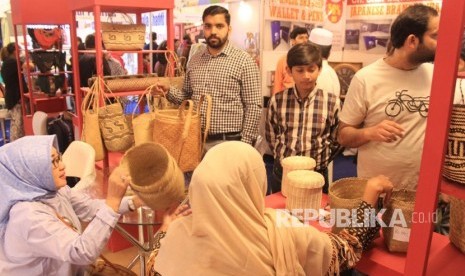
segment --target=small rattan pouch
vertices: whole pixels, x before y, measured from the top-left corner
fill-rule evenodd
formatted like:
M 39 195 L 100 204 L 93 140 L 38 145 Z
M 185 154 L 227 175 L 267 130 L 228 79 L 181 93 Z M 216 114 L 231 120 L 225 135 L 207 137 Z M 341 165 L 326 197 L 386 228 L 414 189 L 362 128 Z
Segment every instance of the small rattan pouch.
M 414 210 L 416 191 L 412 190 L 399 190 L 393 192 L 389 201 L 386 206 L 386 210 L 382 216 L 383 222 L 388 226 L 382 228 L 384 240 L 387 247 L 390 252 L 407 252 L 410 235 L 412 216 Z M 395 223 L 391 223 L 391 220 L 395 220 Z
M 126 167 L 131 177 L 130 186 L 135 193 L 143 200 L 145 204 L 153 210 L 163 210 L 176 202 L 180 202 L 185 198 L 184 175 L 177 165 L 175 160 L 169 153 L 165 147 L 157 143 L 150 142 L 141 144 L 132 148 L 126 152 L 121 161 L 121 166 Z
M 335 218 L 332 218 L 336 224 L 332 228 L 332 233 L 338 233 L 346 227 L 343 225 L 338 225 L 343 221 L 339 216 L 342 212 L 346 212 L 346 210 L 351 213 L 353 210 L 357 209 L 361 202 L 362 197 L 366 186 L 367 180 L 365 179 L 353 177 L 354 178 L 343 178 L 336 181 L 331 184 L 329 188 L 329 197 L 332 216 L 333 214 Z
M 315 160 L 313 158 L 306 156 L 290 156 L 281 160 L 281 165 L 283 169 L 282 179 L 281 192 L 284 196 L 287 196 L 288 184 L 287 174 L 291 171 L 296 170 L 312 170 L 315 168 L 316 164 Z

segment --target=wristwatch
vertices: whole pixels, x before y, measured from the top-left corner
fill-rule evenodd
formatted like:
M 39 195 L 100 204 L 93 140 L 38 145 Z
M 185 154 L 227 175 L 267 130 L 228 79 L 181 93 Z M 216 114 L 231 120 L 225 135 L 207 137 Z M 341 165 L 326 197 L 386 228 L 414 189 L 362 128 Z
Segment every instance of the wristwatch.
M 132 197 L 128 199 L 128 207 L 130 211 L 135 211 L 136 209 L 136 207 L 133 200 L 133 197 Z

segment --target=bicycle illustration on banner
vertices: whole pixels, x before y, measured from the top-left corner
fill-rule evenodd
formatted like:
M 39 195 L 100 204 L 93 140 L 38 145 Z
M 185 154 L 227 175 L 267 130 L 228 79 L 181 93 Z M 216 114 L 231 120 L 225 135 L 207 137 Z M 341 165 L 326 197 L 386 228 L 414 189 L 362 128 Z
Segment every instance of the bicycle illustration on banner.
M 405 109 L 411 113 L 418 112 L 421 116 L 426 118 L 428 114 L 429 102 L 429 96 L 425 97 L 413 97 L 405 93 L 409 90 L 404 90 L 400 91 L 396 91 L 396 99 L 390 100 L 387 105 L 385 109 L 385 114 L 391 117 L 396 117 L 399 113 Z

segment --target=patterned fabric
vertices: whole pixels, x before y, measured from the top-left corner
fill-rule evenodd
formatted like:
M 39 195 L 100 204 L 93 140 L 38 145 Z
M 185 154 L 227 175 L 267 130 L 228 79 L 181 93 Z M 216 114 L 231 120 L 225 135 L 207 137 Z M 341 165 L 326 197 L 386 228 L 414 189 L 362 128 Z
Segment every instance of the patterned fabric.
M 308 156 L 314 158 L 316 162 L 316 170 L 321 170 L 327 167 L 331 151 L 331 147 L 336 144 L 336 130 L 338 123 L 338 113 L 340 105 L 339 99 L 335 95 L 316 88 L 304 99 L 300 99 L 294 86 L 280 93 L 276 94 L 271 98 L 267 116 L 266 133 L 266 139 L 270 147 L 274 154 L 275 160 L 280 160 L 289 156 Z
M 58 147 L 55 134 L 48 136 L 27 136 L 13 143 L 9 143 L 0 148 L 0 174 L 2 177 L 2 185 L 0 185 L 0 238 L 3 239 L 5 228 L 9 220 L 9 213 L 12 206 L 21 201 L 31 201 L 47 195 L 55 195 L 57 190 L 53 178 L 51 167 L 51 150 L 52 146 Z
M 337 234 L 327 233 L 331 240 L 333 247 L 333 253 L 329 271 L 328 271 L 327 275 L 338 275 L 340 271 L 352 268 L 360 260 L 362 251 L 365 251 L 369 246 L 375 237 L 377 233 L 379 233 L 380 226 L 376 221 L 376 227 L 371 227 L 363 225 L 363 222 L 371 221 L 373 219 L 371 216 L 376 215 L 374 208 L 364 201 L 362 201 L 357 210 L 357 223 L 360 225 L 353 225 L 346 228 Z M 365 215 L 371 215 L 368 217 Z
M 11 142 L 16 140 L 24 136 L 25 135 L 23 122 L 22 111 L 21 103 L 17 103 L 9 112 L 11 118 L 10 121 L 10 134 L 9 141 Z
M 211 122 L 209 134 L 216 134 L 234 132 L 242 132 L 242 141 L 250 144 L 254 142 L 258 134 L 258 126 L 260 118 L 262 105 L 262 97 L 260 89 L 260 78 L 257 66 L 246 52 L 235 47 L 228 43 L 220 54 L 213 56 L 205 49 L 197 53 L 190 59 L 185 78 L 183 90 L 181 90 L 171 87 L 167 97 L 170 101 L 179 104 L 185 99 L 192 98 L 196 104 L 199 100 L 201 95 L 210 94 L 213 100 Z M 202 128 L 205 128 L 205 117 L 207 104 L 205 103 L 201 107 L 202 121 Z
M 149 276 L 160 276 L 162 275 L 155 271 L 154 265 L 155 263 L 155 259 L 157 255 L 161 245 L 160 242 L 165 236 L 166 235 L 166 231 L 160 231 L 155 234 L 154 239 L 154 249 L 151 253 L 148 259 L 146 267 L 147 269 L 146 274 Z

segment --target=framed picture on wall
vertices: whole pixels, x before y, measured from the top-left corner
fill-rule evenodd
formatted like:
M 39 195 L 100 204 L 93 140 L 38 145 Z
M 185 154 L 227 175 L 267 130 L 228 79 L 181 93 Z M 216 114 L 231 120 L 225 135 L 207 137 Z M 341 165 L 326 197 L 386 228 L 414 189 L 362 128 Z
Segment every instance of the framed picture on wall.
M 344 101 L 345 97 L 346 94 L 351 81 L 356 72 L 363 67 L 363 63 L 361 62 L 329 62 L 329 63 L 337 73 L 340 83 L 341 89 L 340 93 L 340 97 L 341 101 Z

